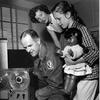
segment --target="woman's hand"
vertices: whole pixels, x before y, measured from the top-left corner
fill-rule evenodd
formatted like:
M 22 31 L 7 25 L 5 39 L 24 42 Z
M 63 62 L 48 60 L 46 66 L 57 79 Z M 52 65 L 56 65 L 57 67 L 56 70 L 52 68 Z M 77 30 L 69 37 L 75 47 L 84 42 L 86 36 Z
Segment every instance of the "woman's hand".
M 72 65 L 74 65 L 74 61 L 71 61 L 73 60 L 68 57 L 65 57 L 64 59 L 67 66 Z
M 74 59 L 73 61 L 70 57 L 66 57 L 64 58 L 66 65 L 74 65 L 79 63 L 83 63 L 84 61 L 84 59 L 82 57 L 74 61 Z

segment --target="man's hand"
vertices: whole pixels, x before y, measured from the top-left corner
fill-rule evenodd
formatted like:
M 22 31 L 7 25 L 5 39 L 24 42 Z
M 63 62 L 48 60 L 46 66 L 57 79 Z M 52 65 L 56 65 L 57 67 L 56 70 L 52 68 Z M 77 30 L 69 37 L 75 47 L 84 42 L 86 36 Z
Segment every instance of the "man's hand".
M 38 73 L 40 72 L 37 72 L 33 71 L 32 73 L 38 77 L 40 79 L 42 79 L 42 76 Z

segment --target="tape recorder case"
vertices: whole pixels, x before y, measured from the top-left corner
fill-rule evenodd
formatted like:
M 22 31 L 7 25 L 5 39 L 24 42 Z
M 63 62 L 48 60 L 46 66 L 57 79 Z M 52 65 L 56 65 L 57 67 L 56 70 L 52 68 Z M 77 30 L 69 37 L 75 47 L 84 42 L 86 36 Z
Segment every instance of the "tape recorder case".
M 0 99 L 17 100 L 29 100 L 29 91 L 30 77 L 27 69 L 23 68 L 12 68 L 14 69 L 4 70 L 3 72 L 0 76 Z M 5 95 L 6 93 L 6 95 L 8 94 L 8 96 L 5 96 L 7 97 L 5 99 L 4 91 L 6 91 Z M 4 95 L 4 99 L 3 97 Z

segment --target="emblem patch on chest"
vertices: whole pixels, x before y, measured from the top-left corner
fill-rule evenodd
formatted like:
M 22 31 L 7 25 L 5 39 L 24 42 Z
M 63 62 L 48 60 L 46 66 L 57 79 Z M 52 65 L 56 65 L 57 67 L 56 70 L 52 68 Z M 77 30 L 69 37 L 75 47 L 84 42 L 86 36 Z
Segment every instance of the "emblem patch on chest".
M 52 62 L 52 61 L 48 60 L 47 63 L 47 68 L 51 70 L 55 69 L 54 68 L 54 66 Z

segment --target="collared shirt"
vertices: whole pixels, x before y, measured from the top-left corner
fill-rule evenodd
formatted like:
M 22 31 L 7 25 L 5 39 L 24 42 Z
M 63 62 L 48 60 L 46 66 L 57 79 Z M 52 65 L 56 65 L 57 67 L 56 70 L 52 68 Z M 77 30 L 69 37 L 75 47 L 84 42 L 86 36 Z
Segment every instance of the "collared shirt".
M 79 29 L 82 33 L 82 44 L 89 49 L 89 52 L 83 55 L 83 60 L 84 58 L 85 62 L 89 63 L 87 64 L 92 67 L 92 74 L 88 75 L 87 75 L 85 79 L 93 79 L 98 78 L 99 74 L 98 76 L 99 72 L 98 60 L 99 58 L 99 52 L 97 47 L 94 41 L 94 40 L 86 27 L 82 25 L 77 22 L 74 22 L 72 26 L 71 27 L 71 28 L 74 27 Z M 65 39 L 63 34 L 62 33 L 61 40 L 60 38 L 62 48 L 63 48 L 67 45 L 66 41 L 67 43 L 66 39 Z
M 38 67 L 36 69 L 38 70 L 35 70 L 39 73 L 37 74 L 43 78 L 44 76 L 46 81 L 49 85 L 50 85 L 54 87 L 59 87 L 60 83 L 61 85 L 63 81 L 62 70 L 62 63 L 59 57 L 60 56 L 57 56 L 55 52 L 56 52 L 55 49 L 56 48 L 54 44 L 43 44 L 42 42 L 39 56 L 39 59 L 37 65 L 34 67 Z

